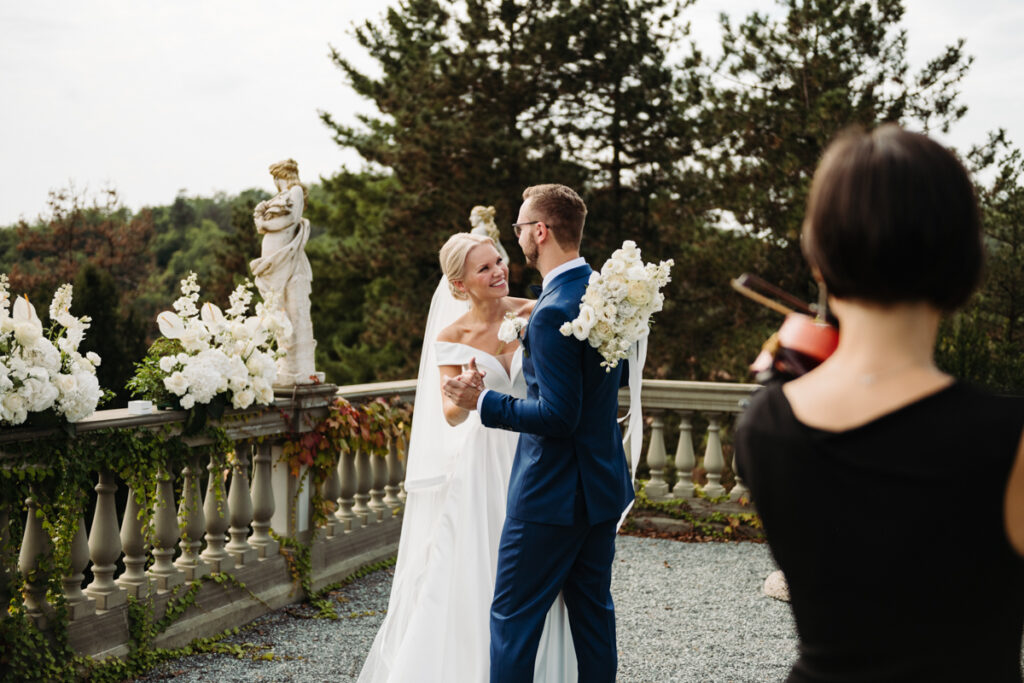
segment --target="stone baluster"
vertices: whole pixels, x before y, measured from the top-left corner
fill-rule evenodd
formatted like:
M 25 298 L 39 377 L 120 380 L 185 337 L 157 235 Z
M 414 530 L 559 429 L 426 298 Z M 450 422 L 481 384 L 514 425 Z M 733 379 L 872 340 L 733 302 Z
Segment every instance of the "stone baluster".
M 388 507 L 393 509 L 398 507 L 403 503 L 398 495 L 401 489 L 400 484 L 403 477 L 403 469 L 402 462 L 399 456 L 399 452 L 404 446 L 404 438 L 400 436 L 392 439 L 389 445 L 389 451 L 386 459 L 387 469 L 387 484 L 385 488 L 385 495 L 383 501 Z
M 183 572 L 187 580 L 192 581 L 206 575 L 210 572 L 209 566 L 202 560 L 199 554 L 202 544 L 202 536 L 205 530 L 205 519 L 202 499 L 200 493 L 200 471 L 199 456 L 193 452 L 186 467 L 182 469 L 183 482 L 182 495 L 178 511 L 178 523 L 182 533 L 179 545 L 181 552 L 174 564 Z
M 676 483 L 673 488 L 673 495 L 677 498 L 693 498 L 695 494 L 692 473 L 696 463 L 692 438 L 692 425 L 691 420 L 692 412 L 683 410 L 680 414 L 680 422 L 678 442 L 674 461 L 677 479 Z
M 206 533 L 204 537 L 207 545 L 206 549 L 201 553 L 201 557 L 209 566 L 212 572 L 218 573 L 230 571 L 236 567 L 234 558 L 225 550 L 226 534 L 228 527 L 228 500 L 225 491 L 224 481 L 226 469 L 219 464 L 218 454 L 211 453 L 210 461 L 207 468 L 209 474 L 204 503 L 204 515 L 206 522 Z
M 117 487 L 112 471 L 99 471 L 96 488 L 97 498 L 91 531 L 88 538 L 88 551 L 93 564 L 92 571 L 94 578 L 85 590 L 85 594 L 94 600 L 96 609 L 101 610 L 109 610 L 126 602 L 125 591 L 119 587 L 113 578 L 121 551 L 121 541 L 119 534 L 115 496 Z
M 336 505 L 341 493 L 341 484 L 338 466 L 332 467 L 326 479 L 322 485 L 322 496 L 325 501 L 331 501 Z M 329 538 L 344 533 L 344 527 L 338 518 L 335 510 L 335 514 L 328 514 L 326 527 Z
M 252 486 L 251 492 L 253 507 L 252 535 L 249 541 L 252 546 L 256 548 L 259 558 L 271 557 L 279 553 L 279 543 L 270 534 L 272 518 L 276 510 L 272 483 L 272 446 L 268 441 L 257 445 L 255 449 Z
M 382 521 L 385 514 L 390 517 L 390 510 L 384 502 L 385 489 L 387 482 L 387 465 L 386 456 L 375 454 L 371 458 L 371 488 L 369 492 L 370 500 L 368 506 L 371 511 L 371 517 L 378 522 Z
M 250 486 L 248 473 L 250 445 L 236 445 L 235 452 L 235 463 L 233 467 L 228 498 L 230 526 L 228 530 L 230 540 L 225 548 L 235 560 L 237 566 L 244 566 L 255 562 L 259 556 L 257 550 L 250 545 L 247 539 L 250 531 L 249 526 L 252 520 L 253 508 L 250 492 Z
M 38 507 L 34 498 L 30 497 L 26 499 L 27 511 L 23 538 L 18 563 L 18 569 L 25 578 L 23 593 L 24 603 L 27 613 L 41 629 L 46 626 L 53 609 L 46 601 L 47 577 L 43 563 L 52 553 L 52 544 L 37 513 Z
M 338 502 L 338 509 L 335 516 L 345 533 L 352 531 L 353 525 L 356 516 L 353 510 L 354 506 L 357 481 L 356 466 L 355 467 L 356 454 L 349 449 L 340 454 L 337 468 L 339 476 L 340 488 Z
M 750 498 L 750 491 L 745 485 L 737 470 L 736 466 L 735 449 L 734 451 L 731 466 L 735 479 L 735 483 L 730 492 L 729 499 L 734 502 L 749 502 Z
M 154 505 L 153 563 L 147 573 L 155 580 L 158 590 L 167 591 L 185 582 L 185 574 L 175 566 L 172 560 L 175 553 L 175 546 L 179 537 L 178 522 L 174 497 L 173 483 L 170 474 L 162 467 L 157 475 L 156 499 Z
M 652 415 L 652 425 L 650 441 L 647 453 L 647 462 L 649 469 L 649 480 L 645 488 L 648 497 L 652 500 L 660 500 L 668 497 L 668 486 L 665 480 L 664 471 L 667 460 L 664 439 L 664 420 L 662 411 L 655 411 Z
M 71 563 L 70 575 L 62 578 L 63 590 L 70 621 L 78 619 L 95 613 L 96 601 L 92 598 L 83 593 L 82 586 L 84 579 L 84 571 L 89 561 L 89 549 L 85 525 L 84 517 L 79 516 L 77 527 L 71 545 L 70 559 Z
M 704 458 L 704 467 L 707 473 L 707 483 L 704 488 L 704 492 L 709 499 L 719 498 L 725 494 L 725 490 L 720 482 L 725 463 L 721 445 L 719 417 L 719 413 L 709 413 L 705 415 L 709 422 L 706 448 Z
M 138 598 L 148 594 L 151 582 L 145 571 L 145 566 L 147 561 L 145 531 L 140 515 L 141 509 L 136 499 L 136 492 L 129 486 L 127 497 L 127 502 L 120 534 L 120 539 L 124 552 L 123 562 L 125 566 L 125 570 L 115 583 L 129 595 Z
M 352 511 L 361 521 L 361 526 L 366 526 L 369 522 L 369 515 L 371 511 L 367 503 L 370 497 L 369 493 L 372 482 L 372 476 L 370 458 L 370 454 L 363 449 L 359 449 L 356 454 L 355 462 L 356 486 Z

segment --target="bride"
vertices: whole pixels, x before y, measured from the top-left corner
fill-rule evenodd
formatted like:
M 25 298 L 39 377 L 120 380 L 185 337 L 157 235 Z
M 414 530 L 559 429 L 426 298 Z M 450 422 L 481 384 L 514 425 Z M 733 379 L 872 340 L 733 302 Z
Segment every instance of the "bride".
M 461 374 L 463 366 L 476 362 L 487 388 L 523 398 L 526 394 L 519 343 L 498 341 L 498 329 L 507 313 L 527 318 L 536 302 L 508 296 L 508 267 L 489 238 L 469 233 L 456 233 L 439 252 L 443 276 L 433 298 L 425 332 L 405 483 L 407 498 L 388 612 L 360 673 L 359 683 L 475 683 L 489 679 L 489 615 L 495 579 L 498 543 L 504 521 L 509 477 L 518 439 L 517 433 L 483 427 L 477 413 L 460 409 L 441 395 L 441 380 Z M 535 665 L 535 681 L 576 682 L 578 670 L 565 607 L 560 595 L 548 614 Z

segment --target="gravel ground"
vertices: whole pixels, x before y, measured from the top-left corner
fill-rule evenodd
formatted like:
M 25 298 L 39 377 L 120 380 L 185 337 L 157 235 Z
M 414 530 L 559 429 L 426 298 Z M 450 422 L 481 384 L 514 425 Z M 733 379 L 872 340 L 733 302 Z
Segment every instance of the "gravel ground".
M 796 656 L 796 638 L 788 605 L 765 597 L 761 591 L 764 579 L 774 568 L 766 545 L 747 543 L 681 543 L 676 541 L 619 536 L 611 590 L 616 603 L 619 658 L 618 680 L 624 683 L 777 681 L 784 678 Z M 227 642 L 258 644 L 274 657 L 269 661 L 216 654 L 193 655 L 166 662 L 140 681 L 173 680 L 177 682 L 328 681 L 335 683 L 354 682 L 373 638 L 382 621 L 393 570 L 381 570 L 347 586 L 337 593 L 339 620 L 309 619 L 313 611 L 303 605 L 283 609 L 255 620 Z

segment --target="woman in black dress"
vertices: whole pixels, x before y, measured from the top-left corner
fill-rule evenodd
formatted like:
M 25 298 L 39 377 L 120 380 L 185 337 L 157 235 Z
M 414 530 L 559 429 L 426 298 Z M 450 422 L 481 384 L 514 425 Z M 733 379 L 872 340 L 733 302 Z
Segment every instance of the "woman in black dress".
M 1016 453 L 1024 454 L 1024 398 L 994 396 L 953 379 L 934 366 L 933 353 L 940 317 L 965 303 L 978 282 L 982 260 L 982 238 L 972 183 L 954 155 L 928 138 L 887 124 L 870 133 L 848 132 L 836 140 L 825 153 L 812 183 L 802 238 L 803 250 L 816 277 L 825 283 L 842 333 L 835 353 L 814 371 L 785 384 L 770 385 L 754 395 L 736 430 L 736 460 L 762 518 L 772 553 L 787 579 L 801 645 L 789 681 L 1020 681 L 1022 626 L 1024 622 L 1024 565 L 1011 547 L 1009 537 L 1024 547 L 1024 498 L 1024 463 L 1014 475 L 1020 498 L 1007 497 L 1007 484 Z

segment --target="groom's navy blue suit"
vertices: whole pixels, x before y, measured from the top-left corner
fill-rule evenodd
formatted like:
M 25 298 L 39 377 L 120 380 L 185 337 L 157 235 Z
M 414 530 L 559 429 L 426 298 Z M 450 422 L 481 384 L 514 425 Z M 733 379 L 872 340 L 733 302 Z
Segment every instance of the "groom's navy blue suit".
M 483 425 L 522 432 L 511 471 L 506 520 L 500 543 L 495 591 L 491 612 L 491 683 L 526 682 L 533 679 L 535 657 L 544 620 L 560 590 L 565 598 L 582 682 L 614 681 L 617 666 L 614 614 L 610 585 L 616 523 L 634 494 L 616 419 L 622 365 L 608 372 L 600 365 L 602 357 L 585 341 L 560 334 L 559 327 L 576 317 L 592 270 L 584 265 L 560 273 L 547 284 L 533 311 L 523 339 L 523 371 L 528 391 L 524 400 L 489 391 L 481 398 L 480 415 Z

